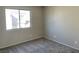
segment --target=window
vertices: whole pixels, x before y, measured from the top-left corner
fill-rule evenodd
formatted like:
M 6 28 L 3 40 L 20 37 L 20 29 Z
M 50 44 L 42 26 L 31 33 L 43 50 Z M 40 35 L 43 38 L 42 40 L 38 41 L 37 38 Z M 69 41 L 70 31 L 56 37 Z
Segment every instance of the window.
M 11 29 L 22 28 L 26 28 L 30 27 L 30 11 L 23 10 L 19 10 L 9 9 L 5 9 L 6 21 L 6 28 L 7 30 Z

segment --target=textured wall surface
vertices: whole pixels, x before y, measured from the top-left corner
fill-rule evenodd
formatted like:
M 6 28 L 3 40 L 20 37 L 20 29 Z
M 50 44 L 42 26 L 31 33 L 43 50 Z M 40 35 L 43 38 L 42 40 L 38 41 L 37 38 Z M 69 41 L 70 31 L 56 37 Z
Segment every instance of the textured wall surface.
M 79 7 L 45 7 L 45 13 L 44 11 L 45 15 L 44 13 L 45 17 L 45 36 L 52 40 L 56 41 L 61 43 L 72 47 L 76 49 L 79 49 Z
M 0 7 L 0 48 L 2 48 L 13 45 L 23 42 L 28 41 L 33 39 L 38 38 L 43 36 L 43 28 L 42 23 L 43 25 L 42 20 L 42 16 L 43 18 L 42 13 L 42 8 L 40 7 L 25 7 L 27 6 L 22 7 L 24 6 L 20 7 L 21 6 L 17 7 L 19 6 L 13 7 L 5 6 L 7 7 L 2 6 L 4 7 Z M 6 28 L 5 15 L 5 10 L 6 8 L 11 9 L 17 9 L 30 10 L 31 12 L 31 28 L 26 28 L 18 29 L 8 30 L 7 32 Z

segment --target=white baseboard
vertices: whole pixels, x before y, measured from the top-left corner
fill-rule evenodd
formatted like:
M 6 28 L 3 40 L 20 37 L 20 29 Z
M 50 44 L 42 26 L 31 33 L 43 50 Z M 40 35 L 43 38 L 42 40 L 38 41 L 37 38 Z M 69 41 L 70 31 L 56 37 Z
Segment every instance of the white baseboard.
M 67 44 L 65 44 L 56 40 L 52 40 L 53 38 L 52 39 L 47 36 L 45 36 L 43 37 L 47 39 L 58 43 L 69 47 L 74 49 L 79 50 L 79 49 L 74 47 Z
M 18 42 L 17 42 L 10 44 L 5 45 L 0 47 L 0 49 L 12 46 L 17 45 L 21 43 L 27 42 L 33 40 L 44 37 L 41 35 L 38 36 L 31 37 L 27 40 L 25 40 Z
M 16 45 L 21 43 L 26 42 L 33 40 L 40 38 L 42 38 L 43 36 L 42 35 L 38 35 L 33 37 L 32 37 L 27 40 L 24 40 L 20 42 L 13 43 L 9 45 L 7 45 L 0 47 L 0 49 L 11 46 Z M 45 36 L 43 37 L 45 38 L 58 43 L 72 48 L 78 50 L 79 50 L 79 49 L 75 48 L 74 47 L 63 43 L 56 40 L 51 40 L 54 38 L 50 38 L 47 36 Z

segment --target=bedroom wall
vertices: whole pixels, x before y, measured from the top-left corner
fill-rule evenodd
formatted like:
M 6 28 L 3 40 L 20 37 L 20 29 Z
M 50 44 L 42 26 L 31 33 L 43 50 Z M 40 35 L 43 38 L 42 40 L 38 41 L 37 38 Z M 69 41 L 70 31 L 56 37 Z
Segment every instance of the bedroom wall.
M 46 7 L 44 8 L 45 12 L 44 11 L 45 19 L 45 37 L 49 39 L 60 43 L 71 47 L 79 50 L 79 7 L 74 6 L 76 7 L 74 7 L 70 6 L 72 7 L 67 6 L 69 7 L 65 6 L 60 6 L 62 7 L 58 6 L 60 7 Z
M 9 46 L 24 42 L 38 38 L 42 37 L 43 35 L 43 25 L 42 27 L 43 23 L 42 20 L 43 20 L 42 16 L 43 18 L 42 13 L 42 8 L 40 7 L 30 7 L 32 6 L 28 7 L 24 6 L 25 7 L 21 6 L 18 7 L 17 5 L 16 7 L 14 6 L 12 7 L 8 6 L 4 7 L 6 6 L 1 7 L 0 5 L 0 48 L 8 47 Z M 10 8 L 15 9 L 19 9 L 30 10 L 31 12 L 31 28 L 24 28 L 20 29 L 6 30 L 5 14 L 5 8 L 6 8 L 10 9 L 8 8 L 12 9 Z

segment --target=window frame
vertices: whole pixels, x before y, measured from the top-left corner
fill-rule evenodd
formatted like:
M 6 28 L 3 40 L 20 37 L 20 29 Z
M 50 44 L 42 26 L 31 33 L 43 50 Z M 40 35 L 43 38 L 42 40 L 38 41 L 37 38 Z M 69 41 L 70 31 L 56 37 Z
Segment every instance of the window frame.
M 19 17 L 19 28 L 17 28 L 7 29 L 7 23 L 6 26 L 6 30 L 11 30 L 16 29 L 14 30 L 18 29 L 24 29 L 31 28 L 31 14 L 31 10 L 23 9 L 17 9 L 9 8 L 5 8 L 5 19 L 7 22 L 6 17 L 6 9 L 14 10 L 18 10 L 19 12 L 18 18 Z M 20 17 L 21 18 L 20 14 L 21 16 L 20 12 L 21 10 L 25 11 L 29 11 L 30 13 L 30 26 L 28 27 L 26 27 L 22 28 L 20 25 L 21 25 L 20 20 L 21 20 Z

